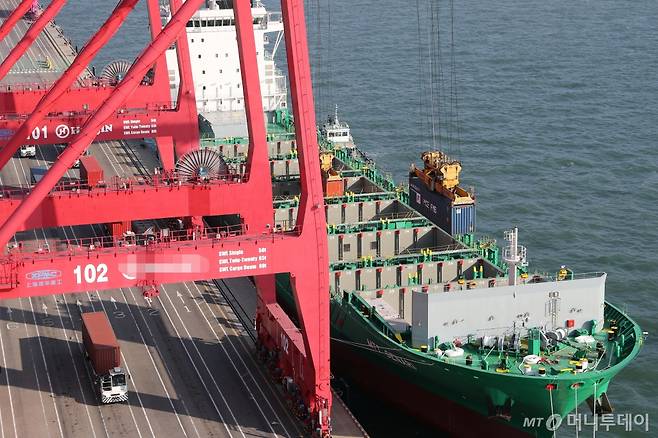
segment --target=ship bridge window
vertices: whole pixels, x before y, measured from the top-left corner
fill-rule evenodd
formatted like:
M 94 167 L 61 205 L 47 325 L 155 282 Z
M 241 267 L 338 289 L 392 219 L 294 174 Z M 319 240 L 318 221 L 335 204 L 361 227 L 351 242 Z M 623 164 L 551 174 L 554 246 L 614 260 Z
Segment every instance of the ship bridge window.
M 200 22 L 198 20 L 194 20 L 194 27 L 200 27 Z
M 201 27 L 207 27 L 207 20 L 201 20 Z
M 186 27 L 192 27 L 194 26 L 193 21 L 188 21 L 186 25 Z

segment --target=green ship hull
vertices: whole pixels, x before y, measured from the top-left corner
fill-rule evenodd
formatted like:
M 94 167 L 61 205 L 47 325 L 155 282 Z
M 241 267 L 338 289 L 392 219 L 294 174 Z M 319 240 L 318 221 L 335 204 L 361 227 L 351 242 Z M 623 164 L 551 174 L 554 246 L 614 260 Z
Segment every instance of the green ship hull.
M 332 299 L 331 307 L 332 355 L 338 373 L 353 374 L 353 380 L 367 384 L 369 391 L 379 391 L 381 396 L 398 406 L 410 415 L 416 416 L 429 423 L 460 436 L 473 436 L 474 432 L 490 433 L 496 431 L 510 435 L 509 426 L 524 435 L 541 437 L 552 436 L 551 428 L 556 426 L 581 404 L 594 395 L 597 399 L 608 390 L 608 386 L 613 377 L 635 357 L 639 350 L 641 335 L 639 327 L 610 304 L 606 304 L 606 319 L 624 320 L 629 334 L 626 355 L 612 367 L 584 374 L 563 374 L 545 377 L 505 374 L 495 370 L 483 371 L 479 365 L 466 366 L 447 359 L 439 359 L 400 343 L 384 334 L 363 307 L 353 304 L 354 296 Z M 497 418 L 492 406 L 503 406 L 507 403 L 510 409 L 505 418 Z M 373 367 L 377 368 L 383 380 L 373 378 Z M 556 389 L 549 391 L 546 385 L 555 385 Z
M 406 414 L 452 435 L 467 437 L 483 434 L 490 436 L 551 437 L 554 430 L 567 423 L 568 415 L 578 409 L 584 409 L 591 415 L 589 404 L 596 399 L 598 412 L 602 409 L 600 398 L 606 394 L 611 380 L 638 355 L 643 341 L 641 330 L 635 322 L 611 304 L 606 303 L 605 319 L 621 328 L 619 336 L 610 341 L 602 334 L 597 337 L 613 352 L 601 368 L 587 373 L 560 372 L 543 377 L 503 373 L 495 367 L 499 357 L 487 357 L 487 362 L 493 366 L 484 371 L 480 361 L 474 360 L 472 365 L 447 358 L 438 358 L 433 354 L 409 347 L 394 336 L 381 317 L 357 294 L 346 293 L 342 296 L 334 295 L 331 300 L 331 337 L 332 369 L 336 375 L 343 376 L 368 392 L 369 396 L 395 406 Z M 286 276 L 277 276 L 277 296 L 280 303 L 291 315 L 295 316 L 294 304 L 289 282 Z M 622 333 L 624 344 L 616 351 Z M 503 411 L 495 407 L 506 407 Z

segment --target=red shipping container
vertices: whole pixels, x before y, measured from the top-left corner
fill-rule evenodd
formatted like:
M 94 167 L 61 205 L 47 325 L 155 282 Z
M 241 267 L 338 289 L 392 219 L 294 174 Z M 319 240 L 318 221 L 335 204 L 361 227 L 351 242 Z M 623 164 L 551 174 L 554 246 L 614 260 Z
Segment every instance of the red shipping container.
M 127 231 L 131 231 L 131 221 L 123 221 L 121 222 L 113 222 L 107 224 L 109 232 L 113 237 L 118 238 L 123 237 L 123 234 Z
M 104 177 L 103 170 L 98 162 L 95 157 L 90 155 L 80 157 L 80 178 L 82 181 L 86 181 L 89 186 L 94 187 L 98 185 L 102 181 Z
M 114 332 L 105 312 L 88 312 L 82 314 L 82 327 L 83 343 L 86 351 L 92 363 L 94 370 L 97 375 L 103 375 L 107 374 L 109 370 L 115 367 L 120 367 L 121 359 L 120 348 Z
M 323 181 L 324 185 L 325 196 L 330 197 L 338 197 L 344 195 L 344 180 L 342 179 L 334 180 L 330 180 L 326 179 Z

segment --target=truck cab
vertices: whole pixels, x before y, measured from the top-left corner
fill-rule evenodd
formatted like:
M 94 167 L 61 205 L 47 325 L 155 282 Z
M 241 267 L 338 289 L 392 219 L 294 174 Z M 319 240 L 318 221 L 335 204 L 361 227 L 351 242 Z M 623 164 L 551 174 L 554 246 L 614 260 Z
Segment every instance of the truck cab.
M 104 312 L 85 312 L 81 314 L 83 344 L 85 348 L 85 354 L 91 364 L 91 369 L 93 373 L 95 386 L 97 386 L 100 399 L 103 404 L 120 402 L 128 400 L 128 389 L 127 376 L 121 365 L 121 354 L 120 347 L 108 318 Z
M 111 368 L 108 373 L 99 378 L 100 394 L 102 403 L 112 403 L 126 401 L 128 400 L 128 395 L 127 376 L 124 370 L 119 367 Z
M 36 146 L 34 145 L 22 145 L 19 150 L 19 155 L 21 158 L 30 157 L 36 157 Z

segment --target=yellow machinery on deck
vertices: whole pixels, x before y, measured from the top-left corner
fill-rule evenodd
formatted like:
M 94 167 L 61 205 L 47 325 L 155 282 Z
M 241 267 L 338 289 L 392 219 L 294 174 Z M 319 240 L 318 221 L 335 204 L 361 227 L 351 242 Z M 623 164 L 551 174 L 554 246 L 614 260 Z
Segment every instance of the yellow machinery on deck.
M 320 155 L 322 179 L 323 181 L 323 187 L 325 196 L 332 197 L 339 196 L 343 196 L 344 192 L 344 182 L 339 172 L 334 169 L 333 164 L 334 154 L 330 152 L 322 152 Z
M 459 175 L 462 167 L 460 162 L 452 159 L 445 153 L 438 151 L 427 151 L 420 154 L 424 164 L 424 169 L 419 169 L 412 163 L 410 173 L 418 177 L 429 190 L 435 192 L 440 193 L 452 200 L 454 204 L 469 203 L 473 201 L 472 196 L 465 190 L 459 187 Z

